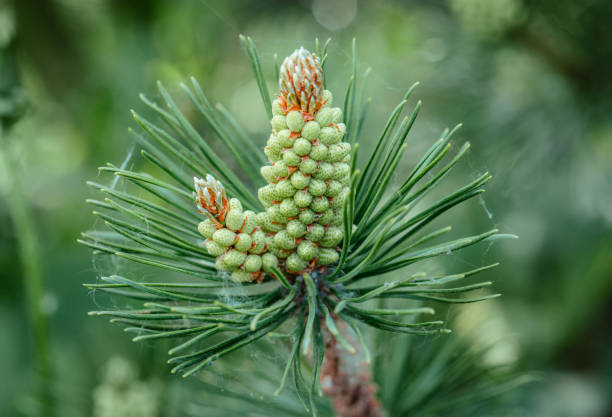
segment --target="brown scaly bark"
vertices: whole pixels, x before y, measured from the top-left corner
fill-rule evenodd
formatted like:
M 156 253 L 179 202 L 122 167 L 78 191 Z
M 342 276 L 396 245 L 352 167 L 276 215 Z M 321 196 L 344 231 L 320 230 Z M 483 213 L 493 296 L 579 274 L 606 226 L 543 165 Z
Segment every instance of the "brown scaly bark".
M 376 396 L 377 387 L 373 381 L 368 366 L 363 362 L 358 354 L 351 354 L 342 348 L 331 335 L 326 334 L 325 355 L 321 370 L 321 381 L 324 394 L 330 397 L 336 414 L 341 417 L 383 417 L 384 415 L 381 405 Z

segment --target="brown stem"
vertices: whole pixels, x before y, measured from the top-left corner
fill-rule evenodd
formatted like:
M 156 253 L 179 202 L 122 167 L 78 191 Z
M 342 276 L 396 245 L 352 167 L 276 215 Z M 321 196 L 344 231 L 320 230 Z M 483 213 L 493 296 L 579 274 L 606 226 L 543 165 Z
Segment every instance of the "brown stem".
M 383 417 L 384 413 L 376 395 L 377 387 L 372 379 L 369 367 L 361 358 L 359 354 L 351 354 L 340 346 L 332 335 L 326 331 L 325 354 L 321 370 L 321 382 L 324 394 L 330 397 L 336 414 L 341 417 Z

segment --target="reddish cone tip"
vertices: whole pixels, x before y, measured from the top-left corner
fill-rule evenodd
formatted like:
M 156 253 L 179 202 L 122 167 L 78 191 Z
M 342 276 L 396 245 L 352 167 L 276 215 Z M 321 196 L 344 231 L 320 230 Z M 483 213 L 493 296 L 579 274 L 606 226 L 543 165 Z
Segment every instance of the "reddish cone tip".
M 208 215 L 212 220 L 217 219 L 223 222 L 227 213 L 229 210 L 229 204 L 224 187 L 220 182 L 210 175 L 207 175 L 205 180 L 194 176 L 195 196 L 195 203 L 200 213 Z
M 298 109 L 311 114 L 315 112 L 322 106 L 323 80 L 323 72 L 319 57 L 301 47 L 285 59 L 280 69 L 280 92 L 286 104 L 287 111 L 294 109 Z

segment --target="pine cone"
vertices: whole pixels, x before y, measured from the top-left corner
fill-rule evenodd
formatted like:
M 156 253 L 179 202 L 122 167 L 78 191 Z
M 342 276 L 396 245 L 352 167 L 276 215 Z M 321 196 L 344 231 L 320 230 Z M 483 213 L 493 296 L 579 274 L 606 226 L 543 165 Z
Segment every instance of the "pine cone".
M 195 201 L 199 212 L 209 217 L 198 225 L 198 231 L 206 238 L 205 245 L 209 253 L 216 257 L 216 266 L 218 270 L 231 272 L 230 278 L 236 282 L 242 282 L 263 279 L 262 269 L 268 271 L 273 267 L 277 266 L 278 261 L 273 255 L 265 253 L 267 249 L 266 236 L 257 225 L 257 215 L 250 210 L 244 211 L 240 201 L 233 198 L 228 201 L 225 190 L 220 182 L 208 175 L 205 181 L 199 178 L 194 178 L 195 192 Z
M 259 189 L 259 198 L 266 208 L 265 212 L 258 215 L 259 223 L 269 237 L 270 251 L 284 262 L 285 270 L 291 273 L 304 272 L 317 266 L 331 265 L 339 260 L 338 246 L 343 239 L 342 218 L 342 207 L 347 196 L 350 177 L 350 144 L 341 141 L 347 129 L 342 122 L 342 111 L 338 108 L 332 108 L 332 94 L 323 88 L 323 73 L 319 58 L 301 47 L 285 59 L 281 67 L 280 94 L 272 104 L 273 116 L 271 123 L 273 130 L 264 151 L 271 164 L 263 167 L 260 171 L 269 184 Z

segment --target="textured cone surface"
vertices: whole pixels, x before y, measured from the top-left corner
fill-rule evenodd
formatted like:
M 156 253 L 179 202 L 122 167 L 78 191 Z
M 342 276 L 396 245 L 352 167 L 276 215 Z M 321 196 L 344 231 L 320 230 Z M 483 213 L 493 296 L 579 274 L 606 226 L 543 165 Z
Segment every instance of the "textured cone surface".
M 288 57 L 284 61 L 280 69 L 280 78 L 279 82 L 281 95 L 284 100 L 284 105 L 288 108 L 298 108 L 304 111 L 313 112 L 319 109 L 322 104 L 321 100 L 323 88 L 323 73 L 319 58 L 302 47 Z
M 263 279 L 262 268 L 266 267 L 275 266 L 274 262 L 263 263 L 262 256 L 267 250 L 267 237 L 258 226 L 256 213 L 249 211 L 244 211 L 238 199 L 227 199 L 226 193 L 221 183 L 208 174 L 206 180 L 194 178 L 195 193 L 194 194 L 196 206 L 199 212 L 207 216 L 207 219 L 199 224 L 198 231 L 206 238 L 205 247 L 210 254 L 216 257 L 216 266 L 219 270 L 228 272 L 232 281 L 241 282 Z
M 266 208 L 266 212 L 259 215 L 259 223 L 268 236 L 269 250 L 280 259 L 286 270 L 291 273 L 298 273 L 318 265 L 329 265 L 337 262 L 339 255 L 338 246 L 343 239 L 342 220 L 342 207 L 347 196 L 350 174 L 350 144 L 342 141 L 347 127 L 341 122 L 342 110 L 332 107 L 332 94 L 322 88 L 323 75 L 318 57 L 301 48 L 285 60 L 281 68 L 281 94 L 273 103 L 272 133 L 264 150 L 270 164 L 262 168 L 262 175 L 270 183 L 259 190 L 259 198 Z

